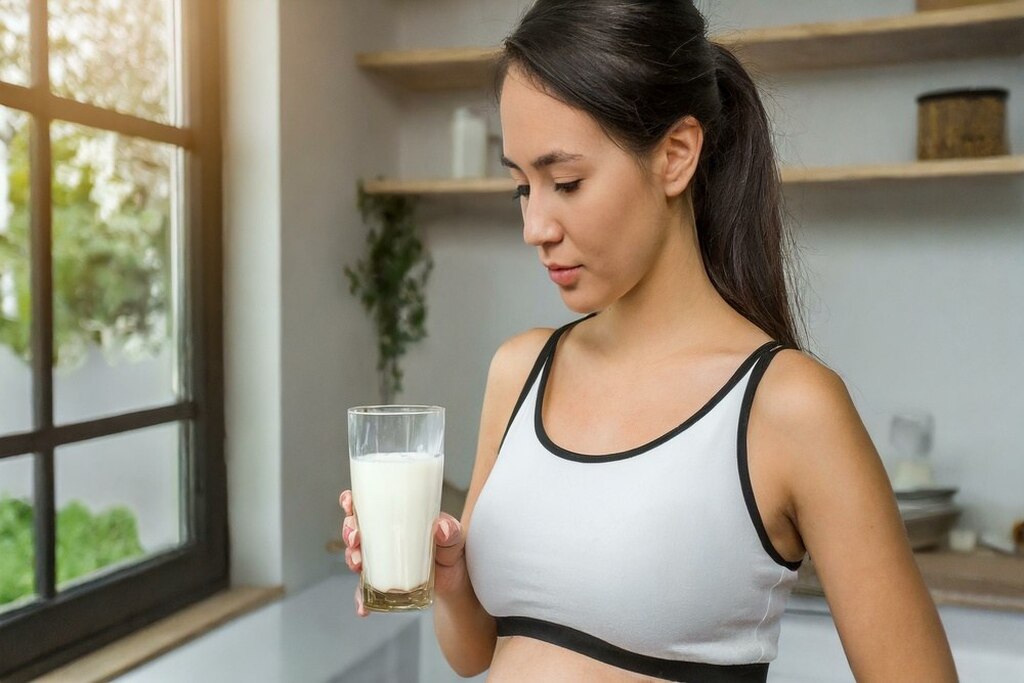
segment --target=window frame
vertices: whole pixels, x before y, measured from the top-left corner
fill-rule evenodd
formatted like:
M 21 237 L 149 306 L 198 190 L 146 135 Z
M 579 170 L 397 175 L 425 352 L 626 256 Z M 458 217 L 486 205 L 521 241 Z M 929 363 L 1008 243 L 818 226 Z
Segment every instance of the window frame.
M 221 2 L 217 0 L 180 0 L 181 97 L 182 127 L 162 124 L 54 95 L 50 90 L 47 0 L 29 0 L 30 86 L 24 87 L 0 81 L 0 104 L 31 116 L 30 169 L 33 431 L 0 436 L 0 459 L 27 454 L 34 458 L 35 560 L 36 600 L 0 615 L 0 679 L 11 683 L 31 679 L 228 586 L 227 493 L 224 439 L 222 232 L 220 89 Z M 180 204 L 184 245 L 182 253 L 183 304 L 179 353 L 183 399 L 172 404 L 60 426 L 53 425 L 53 347 L 50 123 L 55 119 L 177 146 L 183 162 Z M 54 452 L 58 446 L 173 422 L 181 422 L 182 452 L 189 456 L 180 481 L 189 536 L 181 546 L 56 593 L 55 580 Z

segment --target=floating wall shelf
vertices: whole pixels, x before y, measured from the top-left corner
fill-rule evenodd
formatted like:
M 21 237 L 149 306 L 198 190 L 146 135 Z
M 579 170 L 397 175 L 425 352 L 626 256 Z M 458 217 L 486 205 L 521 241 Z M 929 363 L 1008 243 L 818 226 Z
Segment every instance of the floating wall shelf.
M 785 167 L 781 173 L 784 185 L 823 184 L 836 184 L 877 181 L 898 181 L 940 178 L 963 178 L 975 176 L 1001 176 L 1024 175 L 1024 155 L 973 159 L 938 160 L 897 164 L 875 165 L 858 165 L 811 168 Z M 427 195 L 456 196 L 511 194 L 516 184 L 509 178 L 475 178 L 470 179 L 366 180 L 363 188 L 370 194 Z
M 926 61 L 1018 56 L 1024 54 L 1024 0 L 955 9 L 918 12 L 913 14 L 853 21 L 805 24 L 729 32 L 711 38 L 736 50 L 739 57 L 750 67 L 765 72 L 776 72 L 884 65 Z M 413 91 L 487 87 L 491 80 L 498 48 L 456 48 L 364 53 L 357 56 L 357 65 Z

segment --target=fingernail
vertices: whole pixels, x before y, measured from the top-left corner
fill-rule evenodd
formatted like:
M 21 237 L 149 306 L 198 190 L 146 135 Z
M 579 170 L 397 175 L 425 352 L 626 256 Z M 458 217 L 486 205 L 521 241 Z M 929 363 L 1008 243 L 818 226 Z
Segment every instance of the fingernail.
M 356 550 L 351 553 L 351 558 L 353 565 L 359 565 L 361 558 L 361 552 L 358 550 Z
M 439 523 L 442 535 L 442 540 L 448 541 L 451 534 L 450 523 L 446 520 L 444 520 Z
M 357 529 L 353 529 L 350 534 L 350 545 L 355 545 L 357 538 L 358 534 L 358 530 Z

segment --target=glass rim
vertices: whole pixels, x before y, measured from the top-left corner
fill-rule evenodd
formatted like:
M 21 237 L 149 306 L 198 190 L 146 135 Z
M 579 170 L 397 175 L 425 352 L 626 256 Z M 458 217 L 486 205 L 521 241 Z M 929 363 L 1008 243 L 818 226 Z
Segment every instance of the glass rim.
M 387 415 L 420 415 L 443 414 L 445 410 L 443 406 L 425 405 L 403 404 L 388 404 L 384 405 L 372 405 L 356 406 L 348 408 L 348 415 L 355 415 L 382 416 Z

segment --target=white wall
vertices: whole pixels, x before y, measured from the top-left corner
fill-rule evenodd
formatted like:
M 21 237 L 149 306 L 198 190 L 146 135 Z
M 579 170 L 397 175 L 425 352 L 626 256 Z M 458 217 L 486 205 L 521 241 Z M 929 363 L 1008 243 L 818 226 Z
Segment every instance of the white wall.
M 355 183 L 361 175 L 393 167 L 394 148 L 387 145 L 391 105 L 380 97 L 379 88 L 355 68 L 355 52 L 389 45 L 395 23 L 390 3 L 328 0 L 229 0 L 225 6 L 226 45 L 225 132 L 225 346 L 232 576 L 236 583 L 277 584 L 295 589 L 337 570 L 337 560 L 323 550 L 327 540 L 337 535 L 342 517 L 336 496 L 348 483 L 345 408 L 374 398 L 373 339 L 368 320 L 348 292 L 341 268 L 362 253 L 364 233 L 355 205 Z
M 285 584 L 289 586 L 306 584 L 337 568 L 337 560 L 324 553 L 325 541 L 339 535 L 342 517 L 337 494 L 349 485 L 346 410 L 349 406 L 376 402 L 375 344 L 368 318 L 349 291 L 342 268 L 364 254 L 365 230 L 356 209 L 356 180 L 394 168 L 395 147 L 388 142 L 394 128 L 394 105 L 383 96 L 380 87 L 354 66 L 356 52 L 391 47 L 395 20 L 391 3 L 356 0 L 292 0 L 281 4 L 282 334 L 282 486 Z
M 281 488 L 281 267 L 280 92 L 278 0 L 228 0 L 224 4 L 223 97 L 224 203 L 224 333 L 226 448 L 232 580 L 236 583 L 270 585 L 283 583 Z

